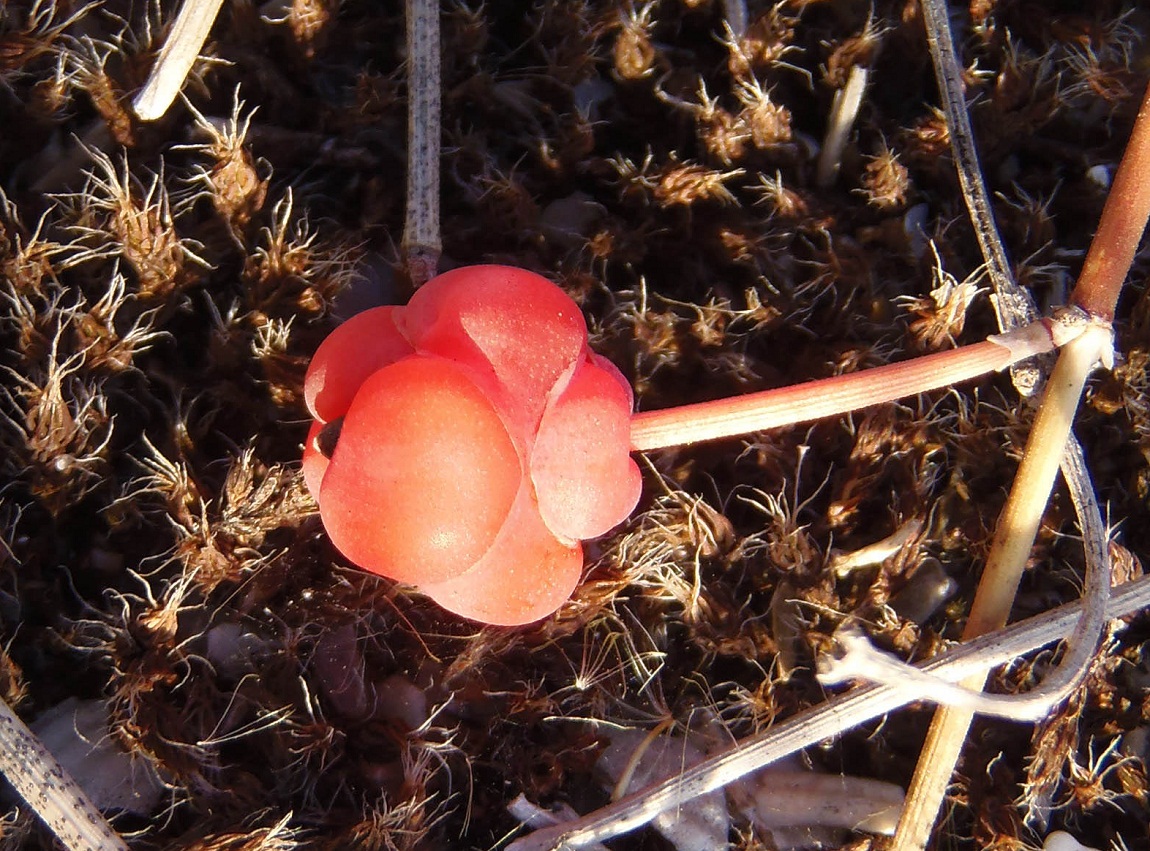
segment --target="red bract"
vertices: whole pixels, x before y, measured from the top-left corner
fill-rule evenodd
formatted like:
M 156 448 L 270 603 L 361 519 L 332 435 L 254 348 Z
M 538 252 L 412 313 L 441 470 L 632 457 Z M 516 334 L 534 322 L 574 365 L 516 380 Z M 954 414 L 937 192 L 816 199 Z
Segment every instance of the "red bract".
M 479 622 L 508 625 L 528 623 L 552 613 L 570 596 L 582 572 L 581 540 L 601 535 L 627 517 L 639 498 L 640 474 L 630 455 L 631 390 L 614 366 L 588 349 L 585 322 L 576 304 L 554 284 L 530 272 L 503 266 L 476 266 L 445 273 L 423 285 L 406 307 L 384 307 L 362 313 L 337 328 L 315 353 L 305 381 L 305 399 L 315 419 L 303 454 L 304 475 L 332 541 L 347 557 L 365 569 L 415 585 L 447 609 Z M 319 451 L 337 435 L 334 450 Z

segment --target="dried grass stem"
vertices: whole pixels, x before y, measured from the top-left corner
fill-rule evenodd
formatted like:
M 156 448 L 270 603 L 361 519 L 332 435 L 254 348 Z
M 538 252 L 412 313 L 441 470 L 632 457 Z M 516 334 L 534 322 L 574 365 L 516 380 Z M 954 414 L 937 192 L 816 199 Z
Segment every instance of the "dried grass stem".
M 537 831 L 510 844 L 507 851 L 574 851 L 639 828 L 661 813 L 721 787 L 790 754 L 890 712 L 911 701 L 902 689 L 883 686 L 863 686 L 802 712 L 669 779 L 594 812 L 580 820 Z M 964 644 L 922 665 L 922 669 L 955 682 L 975 674 L 982 678 L 987 670 L 1066 636 L 1080 619 L 1082 602 L 1076 601 Z M 1124 617 L 1150 605 L 1150 576 L 1117 588 L 1106 607 L 1106 619 Z
M 950 30 L 947 3 L 943 0 L 922 0 L 922 8 L 931 55 L 946 114 L 948 131 L 963 195 L 996 297 L 994 303 L 1000 329 L 1008 330 L 1035 320 L 1038 314 L 1029 293 L 1014 280 L 991 210 L 990 199 L 982 175 L 969 116 L 965 103 L 962 65 L 958 60 Z
M 407 0 L 408 88 L 408 160 L 406 218 L 402 246 L 412 284 L 417 287 L 436 275 L 442 247 L 440 224 L 441 76 L 441 57 L 439 7 L 433 0 Z
M 1098 512 L 1083 505 L 1089 489 L 1081 451 L 1069 431 L 1088 374 L 1100 357 L 1108 358 L 1112 344 L 1110 328 L 1097 325 L 1064 350 L 1050 380 L 1008 502 L 999 521 L 992 550 L 968 622 L 966 636 L 973 636 L 1005 624 L 1060 462 L 1080 513 L 1088 556 L 1095 545 L 1086 534 L 1089 514 Z M 1150 164 L 1150 94 L 1148 90 L 1081 276 L 1072 295 L 1072 303 L 1107 322 L 1113 317 L 1118 295 L 1150 213 L 1150 189 L 1143 177 Z M 965 708 L 941 709 L 930 727 L 892 847 L 893 851 L 915 851 L 925 848 L 974 714 Z M 1070 650 L 1075 662 L 1082 663 L 1083 655 L 1093 652 L 1098 642 L 1084 619 Z M 1103 576 L 1087 576 L 1087 592 L 1096 594 L 1099 583 L 1108 583 L 1109 560 L 1103 553 Z M 975 677 L 962 685 L 981 689 L 984 683 Z M 1061 670 L 1070 671 L 1072 659 L 1067 658 Z
M 4 701 L 0 699 L 0 768 L 7 779 L 65 847 L 73 851 L 96 849 L 103 851 L 127 851 L 127 846 L 105 819 L 85 792 L 32 732 Z
M 223 0 L 184 0 L 169 34 L 145 85 L 133 101 L 133 111 L 141 121 L 156 121 L 165 114 L 179 92 L 210 32 Z

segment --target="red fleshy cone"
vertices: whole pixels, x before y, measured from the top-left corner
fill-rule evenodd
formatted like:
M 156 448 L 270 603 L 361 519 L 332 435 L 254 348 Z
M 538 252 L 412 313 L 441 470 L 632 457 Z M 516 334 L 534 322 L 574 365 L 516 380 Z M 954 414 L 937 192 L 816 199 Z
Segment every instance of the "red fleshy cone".
M 305 399 L 315 419 L 304 453 L 304 475 L 332 541 L 351 560 L 365 569 L 417 586 L 450 611 L 481 622 L 506 625 L 526 624 L 556 611 L 578 583 L 583 559 L 579 540 L 603 534 L 628 516 L 639 498 L 640 474 L 630 455 L 631 391 L 616 368 L 588 349 L 586 327 L 579 307 L 554 284 L 529 272 L 499 265 L 456 269 L 427 282 L 406 307 L 369 310 L 337 328 L 316 353 L 305 380 Z M 339 437 L 329 459 L 318 447 L 321 429 L 330 422 L 324 441 Z

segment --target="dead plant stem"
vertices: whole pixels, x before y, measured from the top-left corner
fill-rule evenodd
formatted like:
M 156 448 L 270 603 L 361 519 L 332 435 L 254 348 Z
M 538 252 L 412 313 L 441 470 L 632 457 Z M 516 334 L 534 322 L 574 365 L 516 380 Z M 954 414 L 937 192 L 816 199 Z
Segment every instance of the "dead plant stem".
M 145 85 L 133 100 L 133 111 L 141 121 L 153 121 L 163 117 L 179 92 L 208 36 L 224 0 L 184 0 Z
M 441 58 L 439 4 L 433 0 L 407 0 L 406 7 L 408 86 L 408 153 L 406 217 L 402 247 L 412 285 L 417 288 L 436 274 L 442 249 L 440 219 L 441 83 Z
M 1038 313 L 1028 292 L 1014 281 L 991 210 L 990 200 L 983 178 L 968 112 L 966 108 L 961 65 L 958 61 L 950 29 L 946 0 L 921 0 L 931 55 L 946 114 L 948 131 L 963 195 L 996 297 L 994 303 L 1000 329 L 1008 330 L 1036 320 Z
M 127 851 L 127 845 L 111 827 L 85 792 L 44 745 L 4 701 L 0 699 L 0 769 L 15 789 L 69 851 L 89 851 L 94 848 L 103 851 Z
M 652 787 L 630 795 L 576 821 L 545 828 L 510 843 L 507 851 L 569 851 L 590 846 L 643 826 L 661 812 L 704 795 L 784 757 L 913 702 L 902 688 L 875 685 L 858 687 L 804 711 Z M 1076 601 L 961 645 L 923 665 L 922 669 L 954 681 L 983 672 L 1066 636 L 1080 619 L 1082 602 Z M 1135 613 L 1150 603 L 1150 576 L 1117 588 L 1105 608 L 1105 618 L 1114 619 Z
M 1103 346 L 1110 346 L 1110 334 L 1095 328 L 1065 346 L 1049 381 L 1008 500 L 999 518 L 992 548 L 963 634 L 966 641 L 1003 627 L 1006 623 L 1053 485 L 1087 375 L 1097 361 Z M 974 714 L 967 708 L 947 707 L 938 710 L 930 728 L 891 847 L 892 851 L 915 851 L 926 846 Z M 983 689 L 986 676 L 981 674 L 960 683 L 964 688 Z M 1086 662 L 1097 646 L 1097 636 L 1088 647 L 1076 648 L 1087 653 Z
M 998 529 L 985 570 L 986 580 L 978 588 L 964 634 L 967 639 L 1004 626 L 1007 618 L 1051 489 L 1058 470 L 1060 459 L 1087 376 L 1111 341 L 1110 334 L 1098 328 L 1093 328 L 1064 348 L 1047 387 L 1047 394 L 1037 416 L 1009 498 L 999 518 Z
M 865 66 L 853 65 L 844 86 L 835 92 L 828 127 L 816 167 L 816 186 L 827 188 L 834 184 L 841 168 L 843 154 L 860 109 L 867 85 L 869 70 Z
M 965 634 L 969 637 L 994 629 L 1006 621 L 1060 462 L 1078 506 L 1082 508 L 1085 472 L 1080 450 L 1069 431 L 1088 374 L 1098 357 L 1109 357 L 1112 334 L 1095 325 L 1090 332 L 1063 349 L 1039 411 L 1008 501 L 1000 518 L 991 552 L 978 589 Z M 1150 213 L 1150 187 L 1143 178 L 1150 165 L 1150 94 L 1148 90 L 1072 299 L 1082 310 L 1107 322 L 1113 317 L 1118 295 Z M 969 709 L 945 708 L 936 713 L 908 791 L 906 804 L 891 847 L 892 851 L 917 851 L 926 847 L 973 716 Z M 1078 634 L 1079 644 L 1071 649 L 1078 656 L 1096 644 L 1087 634 Z M 973 679 L 962 685 L 981 689 L 983 683 Z

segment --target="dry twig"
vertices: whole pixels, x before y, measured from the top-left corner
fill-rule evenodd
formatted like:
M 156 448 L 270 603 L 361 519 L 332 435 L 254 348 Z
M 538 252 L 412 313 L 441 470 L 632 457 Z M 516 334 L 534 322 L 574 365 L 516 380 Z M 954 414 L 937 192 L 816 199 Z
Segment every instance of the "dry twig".
M 1070 435 L 1070 424 L 1088 374 L 1099 358 L 1109 358 L 1109 333 L 1105 341 L 1083 342 L 1064 351 L 1049 385 L 1009 499 L 1000 519 L 995 541 L 964 635 L 972 637 L 1005 623 L 1060 461 L 1078 510 L 1091 513 L 1084 500 L 1090 492 L 1081 449 Z M 1150 192 L 1142 181 L 1150 154 L 1150 95 L 1148 91 L 1071 302 L 1108 326 L 1123 282 L 1150 212 Z M 901 851 L 925 848 L 972 716 L 967 709 L 941 709 L 933 723 L 908 794 L 907 803 L 892 847 Z M 944 14 L 930 25 L 946 38 L 931 38 L 942 46 L 950 41 Z M 1097 645 L 1097 636 L 1080 635 L 1075 657 Z M 1102 577 L 1088 577 L 1087 591 L 1104 587 Z M 1017 298 L 999 298 L 1000 309 L 1021 303 Z M 999 316 L 1004 325 L 1019 320 L 1007 310 Z M 1100 523 L 1082 521 L 1083 530 Z M 981 241 L 987 229 L 976 225 Z M 994 251 L 986 253 L 992 268 Z M 1098 544 L 1087 541 L 1088 550 Z
M 903 688 L 873 685 L 861 687 L 802 712 L 756 736 L 739 742 L 728 750 L 644 791 L 632 794 L 577 821 L 539 830 L 510 844 L 507 851 L 573 851 L 641 827 L 659 813 L 721 787 L 790 754 L 924 697 L 909 697 Z M 954 682 L 985 671 L 1068 635 L 1080 618 L 1082 606 L 1080 600 L 966 643 L 930 661 L 921 669 Z M 1150 604 L 1150 578 L 1143 578 L 1118 588 L 1106 605 L 1105 617 L 1112 620 L 1134 613 Z
M 224 0 L 184 0 L 158 58 L 144 87 L 133 100 L 132 110 L 141 121 L 154 121 L 164 116 L 179 92 L 208 36 Z
M 407 0 L 408 86 L 408 149 L 406 217 L 402 246 L 412 284 L 417 288 L 436 274 L 442 248 L 440 225 L 441 74 L 439 7 L 433 0 Z
M 127 851 L 127 846 L 104 818 L 85 792 L 4 701 L 0 700 L 0 771 L 69 851 L 88 851 L 93 848 L 105 851 Z

